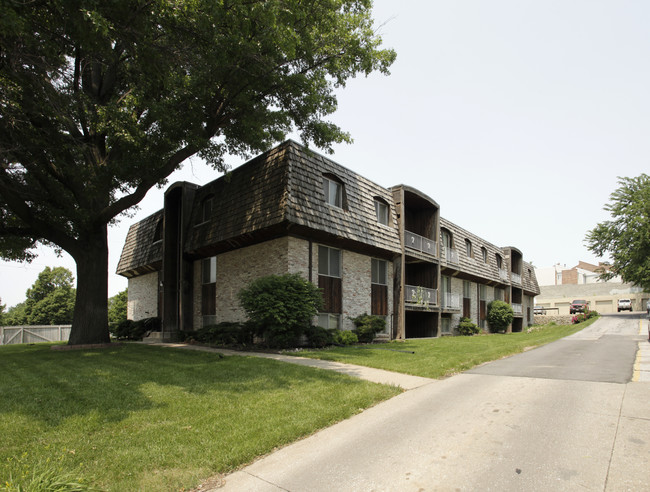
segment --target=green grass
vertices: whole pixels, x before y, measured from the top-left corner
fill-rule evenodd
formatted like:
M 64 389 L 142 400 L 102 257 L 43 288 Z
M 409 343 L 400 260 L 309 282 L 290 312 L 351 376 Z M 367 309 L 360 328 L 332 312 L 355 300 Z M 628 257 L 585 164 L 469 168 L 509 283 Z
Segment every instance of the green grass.
M 537 327 L 529 333 L 496 334 L 467 337 L 462 336 L 400 341 L 394 341 L 389 343 L 366 346 L 339 347 L 320 350 L 291 352 L 295 355 L 359 365 L 431 378 L 440 378 L 464 371 L 483 363 L 518 353 L 530 348 L 545 344 L 574 333 L 593 323 L 598 318 L 593 318 L 585 322 L 573 325 L 553 325 Z
M 239 357 L 218 358 L 217 354 L 130 344 L 100 350 L 52 351 L 49 344 L 0 346 L 0 490 L 30 490 L 28 484 L 45 478 L 84 483 L 102 490 L 175 490 L 191 488 L 209 476 L 230 471 L 272 450 L 357 413 L 361 410 L 401 392 L 396 388 L 368 383 L 335 373 L 257 358 Z

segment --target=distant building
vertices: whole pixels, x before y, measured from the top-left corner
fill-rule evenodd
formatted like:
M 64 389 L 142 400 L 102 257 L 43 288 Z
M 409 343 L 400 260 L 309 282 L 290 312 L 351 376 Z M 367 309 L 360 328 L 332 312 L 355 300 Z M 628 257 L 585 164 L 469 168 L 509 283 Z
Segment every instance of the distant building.
M 586 262 L 580 261 L 578 265 L 568 268 L 564 265 L 558 263 L 550 267 L 536 268 L 535 271 L 539 286 L 562 285 L 577 285 L 603 282 L 600 278 L 600 274 L 609 269 L 609 264 L 600 262 L 597 266 Z M 607 282 L 621 283 L 621 277 L 615 277 Z
M 600 279 L 599 275 L 610 267 L 603 262 L 596 265 L 581 261 L 572 268 L 559 264 L 544 268 L 536 268 L 535 272 L 540 288 L 540 295 L 535 298 L 535 305 L 549 309 L 549 314 L 569 315 L 569 306 L 573 300 L 586 300 L 590 308 L 604 314 L 617 312 L 618 299 L 630 299 L 634 311 L 645 310 L 650 294 L 631 284 L 623 283 L 619 275 L 606 282 Z

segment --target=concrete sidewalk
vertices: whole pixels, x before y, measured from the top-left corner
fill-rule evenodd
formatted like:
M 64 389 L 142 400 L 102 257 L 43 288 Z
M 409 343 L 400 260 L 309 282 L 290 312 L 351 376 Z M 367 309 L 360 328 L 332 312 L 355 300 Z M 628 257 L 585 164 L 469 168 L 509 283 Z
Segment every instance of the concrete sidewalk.
M 245 352 L 180 343 L 152 343 L 151 345 L 219 353 L 228 356 L 245 356 L 271 359 L 294 364 L 323 369 L 330 370 L 372 382 L 397 386 L 407 390 L 418 388 L 436 380 L 432 379 L 393 372 L 384 370 L 349 364 L 274 353 L 254 352 Z

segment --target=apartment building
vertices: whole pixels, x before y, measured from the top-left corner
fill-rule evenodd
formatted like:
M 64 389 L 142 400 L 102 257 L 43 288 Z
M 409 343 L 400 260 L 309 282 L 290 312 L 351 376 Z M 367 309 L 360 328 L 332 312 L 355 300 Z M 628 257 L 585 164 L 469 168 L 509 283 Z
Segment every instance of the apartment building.
M 411 186 L 401 185 L 386 189 L 293 141 L 287 141 L 203 187 L 185 182 L 172 184 L 165 193 L 164 208 L 130 227 L 116 272 L 129 279 L 128 317 L 135 320 L 153 316 L 162 317 L 163 337 L 170 337 L 180 330 L 191 330 L 223 321 L 242 321 L 246 318 L 236 294 L 254 279 L 268 274 L 299 273 L 322 289 L 325 308 L 313 322 L 325 327 L 353 328 L 351 318 L 366 313 L 387 317 L 387 331 L 383 336 L 394 339 L 434 337 L 453 333 L 463 315 L 486 329 L 487 304 L 495 298 L 510 302 L 516 315 L 510 330 L 520 331 L 533 322 L 533 298 L 540 292 L 533 269 L 517 248 L 496 246 L 441 217 L 439 204 Z

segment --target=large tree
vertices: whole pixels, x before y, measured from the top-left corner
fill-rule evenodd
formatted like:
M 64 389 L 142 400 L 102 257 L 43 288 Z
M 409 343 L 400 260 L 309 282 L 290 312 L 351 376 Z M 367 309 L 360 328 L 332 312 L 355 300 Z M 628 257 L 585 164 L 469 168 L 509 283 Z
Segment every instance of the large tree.
M 139 201 L 190 156 L 198 155 L 218 169 L 224 169 L 223 158 L 227 153 L 245 156 L 266 149 L 295 129 L 304 141 L 330 151 L 333 143 L 351 140 L 347 134 L 324 118 L 336 109 L 335 89 L 357 74 L 387 73 L 396 53 L 382 48 L 371 17 L 372 0 L 95 0 L 4 0 L 0 24 L 0 254 L 9 259 L 29 259 L 38 243 L 67 250 L 77 265 L 77 297 L 70 344 L 108 342 L 107 311 L 107 225 Z
M 612 261 L 611 268 L 599 276 L 606 281 L 617 275 L 621 276 L 624 281 L 643 287 L 645 291 L 650 291 L 650 176 L 643 174 L 632 178 L 627 177 L 619 178 L 619 186 L 610 196 L 610 202 L 603 208 L 611 214 L 612 219 L 600 223 L 586 235 L 586 242 L 589 249 L 599 257 L 609 256 Z

